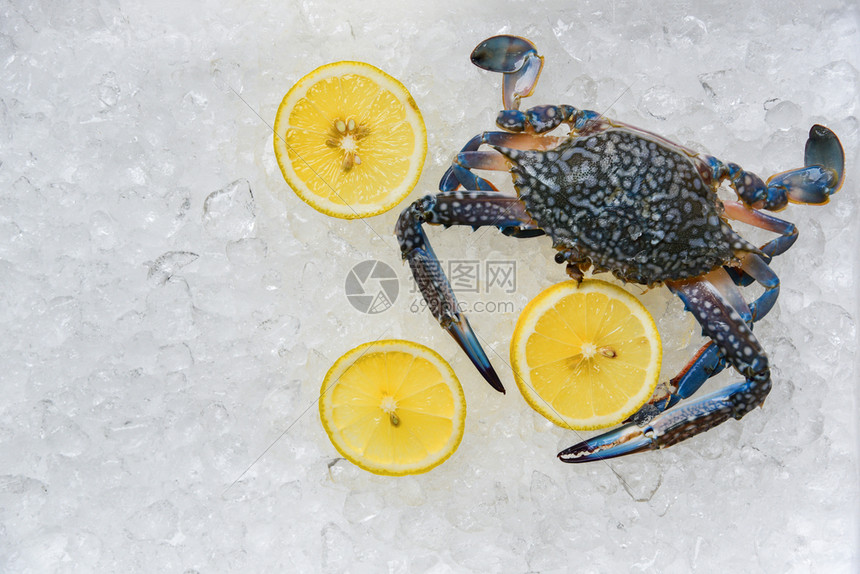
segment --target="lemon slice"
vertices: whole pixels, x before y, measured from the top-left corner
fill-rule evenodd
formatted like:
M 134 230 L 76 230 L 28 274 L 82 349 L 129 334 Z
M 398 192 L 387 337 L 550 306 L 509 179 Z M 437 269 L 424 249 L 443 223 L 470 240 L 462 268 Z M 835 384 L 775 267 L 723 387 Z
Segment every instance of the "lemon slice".
M 336 449 L 347 459 L 365 470 L 381 475 L 402 475 L 423 473 L 442 463 L 455 452 L 463 436 L 466 408 L 463 390 L 454 372 L 444 359 L 431 349 L 412 342 L 400 340 L 382 340 L 361 345 L 348 352 L 335 362 L 323 381 L 319 406 L 322 424 Z
M 603 281 L 585 280 L 578 287 L 575 281 L 564 282 L 546 289 L 530 302 L 519 317 L 511 343 L 511 360 L 519 389 L 530 406 L 557 425 L 578 430 L 591 430 L 615 425 L 637 411 L 651 396 L 657 384 L 662 356 L 661 340 L 652 317 L 637 299 L 621 288 Z
M 286 94 L 277 111 L 274 128 L 274 151 L 284 178 L 300 198 L 319 211 L 340 218 L 351 219 L 375 215 L 391 209 L 406 197 L 417 183 L 427 151 L 426 128 L 416 103 L 401 83 L 376 67 L 362 62 L 343 61 L 325 65 L 304 76 Z

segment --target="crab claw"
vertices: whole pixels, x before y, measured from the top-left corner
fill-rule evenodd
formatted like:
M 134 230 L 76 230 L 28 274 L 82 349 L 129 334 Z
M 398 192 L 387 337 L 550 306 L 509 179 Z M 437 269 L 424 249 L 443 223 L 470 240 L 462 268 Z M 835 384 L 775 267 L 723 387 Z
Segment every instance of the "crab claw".
M 560 452 L 557 457 L 563 462 L 572 463 L 590 462 L 603 459 L 612 458 L 656 448 L 651 438 L 645 436 L 641 427 L 633 423 L 628 423 L 614 430 L 575 445 Z
M 569 463 L 578 463 L 611 458 L 644 451 L 669 447 L 716 426 L 732 417 L 739 419 L 746 413 L 740 412 L 750 404 L 744 402 L 756 392 L 758 387 L 765 386 L 764 395 L 770 387 L 769 377 L 765 385 L 753 380 L 736 383 L 708 395 L 699 400 L 672 411 L 664 413 L 646 425 L 640 426 L 635 423 L 628 423 L 614 430 L 581 442 L 560 452 L 558 456 L 561 461 Z M 767 370 L 766 361 L 763 357 L 759 364 L 764 364 L 763 368 Z
M 526 39 L 517 36 L 505 35 L 498 35 L 485 40 L 474 49 L 471 55 L 471 62 L 481 68 L 490 71 L 504 73 L 516 72 L 522 68 L 529 56 L 538 54 L 533 43 Z
M 405 254 L 417 283 L 434 316 L 465 352 L 475 366 L 493 388 L 504 394 L 505 390 L 498 376 L 478 340 L 467 319 L 459 310 L 459 304 L 435 254 L 430 246 L 423 231 L 419 226 L 416 235 L 420 245 Z
M 767 180 L 767 185 L 769 198 L 768 203 L 773 203 L 778 207 L 780 203 L 775 203 L 772 198 L 783 197 L 794 203 L 817 204 L 827 203 L 829 196 L 838 191 L 844 181 L 844 151 L 838 138 L 829 128 L 816 124 L 810 130 L 805 149 L 805 167 L 776 174 Z
M 497 374 L 490 363 L 486 355 L 470 325 L 468 319 L 460 313 L 456 314 L 447 325 L 442 325 L 452 336 L 464 351 L 478 370 L 489 384 L 496 390 L 505 395 L 505 390 Z
M 474 49 L 471 55 L 472 63 L 483 69 L 504 74 L 503 85 L 503 99 L 505 109 L 518 109 L 520 98 L 530 96 L 538 80 L 543 63 L 543 58 L 537 54 L 536 47 L 529 41 L 520 37 L 508 35 L 498 35 L 485 40 Z
M 433 315 L 444 329 L 451 335 L 491 386 L 501 393 L 505 393 L 505 389 L 465 316 L 461 311 L 452 287 L 422 227 L 424 223 L 432 222 L 443 214 L 448 212 L 450 198 L 445 197 L 441 199 L 433 196 L 426 196 L 405 209 L 398 219 L 395 229 L 403 258 L 408 261 L 417 285 Z M 441 214 L 437 209 L 439 200 L 445 204 Z
M 844 180 L 844 151 L 838 138 L 831 130 L 824 126 L 816 124 L 810 130 L 808 139 L 805 148 L 805 166 L 812 166 L 820 165 L 833 171 L 836 176 L 836 182 L 832 189 L 831 194 L 839 190 Z
M 829 129 L 819 124 L 815 124 L 809 131 L 809 138 L 806 142 L 806 147 L 804 155 L 804 164 L 809 165 L 822 165 L 835 171 L 839 179 L 838 185 L 842 185 L 842 181 L 845 175 L 845 155 L 838 137 Z

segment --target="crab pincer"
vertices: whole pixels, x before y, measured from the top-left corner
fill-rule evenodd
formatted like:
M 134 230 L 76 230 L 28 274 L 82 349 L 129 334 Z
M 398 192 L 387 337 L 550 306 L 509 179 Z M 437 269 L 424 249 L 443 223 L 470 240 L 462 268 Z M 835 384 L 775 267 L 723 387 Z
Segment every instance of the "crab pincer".
M 489 384 L 503 394 L 505 389 L 470 325 L 466 316 L 461 312 L 459 303 L 439 261 L 422 227 L 424 223 L 449 225 L 469 223 L 475 226 L 486 225 L 496 225 L 504 228 L 514 225 L 528 223 L 514 198 L 506 198 L 497 194 L 479 191 L 465 193 L 451 192 L 427 196 L 415 202 L 401 213 L 396 225 L 396 232 L 403 258 L 408 261 L 417 284 L 431 311 L 442 327 L 454 338 Z
M 505 109 L 517 109 L 520 98 L 530 96 L 538 80 L 543 63 L 543 57 L 538 55 L 537 50 L 533 43 L 523 38 L 509 35 L 498 35 L 485 40 L 474 49 L 471 55 L 471 60 L 473 64 L 483 69 L 504 74 L 503 85 L 503 98 Z
M 819 205 L 829 202 L 829 196 L 840 188 L 844 178 L 844 152 L 838 139 L 830 129 L 816 124 L 810 130 L 805 149 L 805 167 L 776 174 L 768 179 L 767 186 L 770 194 L 775 193 L 786 198 L 789 202 Z

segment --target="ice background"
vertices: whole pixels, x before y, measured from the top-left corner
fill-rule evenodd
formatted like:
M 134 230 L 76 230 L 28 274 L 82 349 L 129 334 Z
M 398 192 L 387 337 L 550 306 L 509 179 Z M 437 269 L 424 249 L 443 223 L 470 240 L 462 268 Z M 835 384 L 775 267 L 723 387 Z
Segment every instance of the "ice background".
M 859 9 L 853 1 L 683 2 L 484 2 L 368 1 L 200 2 L 103 0 L 38 2 L 0 0 L 0 471 L 0 572 L 856 572 L 858 568 L 857 315 Z M 427 312 L 414 314 L 392 229 L 399 210 L 361 222 L 327 219 L 292 195 L 276 166 L 269 127 L 283 95 L 296 80 L 322 63 L 344 59 L 368 60 L 404 81 L 424 113 L 430 141 L 424 173 L 410 200 L 432 191 L 455 152 L 475 133 L 491 128 L 500 102 L 500 78 L 471 66 L 468 53 L 481 39 L 512 32 L 532 39 L 547 60 L 538 90 L 525 104 L 566 103 L 600 111 L 765 174 L 799 166 L 808 127 L 822 121 L 841 136 L 849 172 L 842 191 L 825 207 L 790 206 L 781 215 L 799 225 L 801 239 L 773 265 L 783 281 L 778 307 L 755 329 L 772 359 L 775 386 L 764 408 L 669 450 L 587 465 L 563 465 L 554 454 L 580 439 L 532 413 L 517 392 L 506 361 L 509 338 L 519 310 L 544 287 L 566 278 L 545 238 L 516 241 L 494 231 L 429 230 L 440 258 L 517 260 L 517 293 L 491 296 L 515 303 L 516 312 L 471 315 L 509 392 L 495 394 Z M 315 404 L 324 372 L 343 351 L 379 337 L 408 338 L 433 347 L 451 362 L 465 388 L 469 410 L 464 441 L 452 459 L 426 475 L 394 479 L 371 475 L 340 459 L 321 428 Z M 350 267 L 368 258 L 387 262 L 401 274 L 401 298 L 385 314 L 361 315 L 345 299 L 343 284 Z M 666 376 L 673 375 L 702 341 L 693 322 L 665 289 L 642 294 L 664 336 Z M 708 388 L 736 380 L 735 373 L 723 375 Z

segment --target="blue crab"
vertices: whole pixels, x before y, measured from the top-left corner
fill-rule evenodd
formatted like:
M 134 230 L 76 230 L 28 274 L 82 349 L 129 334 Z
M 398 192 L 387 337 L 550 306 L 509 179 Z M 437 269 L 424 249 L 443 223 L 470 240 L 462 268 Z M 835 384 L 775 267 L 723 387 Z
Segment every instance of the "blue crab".
M 532 94 L 544 62 L 531 41 L 508 35 L 489 38 L 476 47 L 470 58 L 477 67 L 503 74 L 503 109 L 496 119 L 501 131 L 487 131 L 476 136 L 464 146 L 440 181 L 440 192 L 417 200 L 402 212 L 395 227 L 401 250 L 433 315 L 459 344 L 487 381 L 501 393 L 505 390 L 456 299 L 422 225 L 496 226 L 506 235 L 523 238 L 549 234 L 556 250 L 555 258 L 575 281 L 582 281 L 584 271 L 610 272 L 618 279 L 651 287 L 662 283 L 679 296 L 709 339 L 677 377 L 659 386 L 651 400 L 620 427 L 566 449 L 558 457 L 564 462 L 585 462 L 670 446 L 733 418 L 738 419 L 763 403 L 772 386 L 767 356 L 752 331 L 753 324 L 768 313 L 778 297 L 780 281 L 768 264 L 795 242 L 799 233 L 793 224 L 762 212 L 782 210 L 788 203 L 823 204 L 840 188 L 844 177 L 844 154 L 838 138 L 825 126 L 812 126 L 806 146 L 804 166 L 763 179 L 733 164 L 694 151 L 651 133 L 569 105 L 542 105 L 520 112 L 520 99 Z M 744 379 L 672 410 L 678 402 L 692 396 L 707 379 L 731 365 Z M 741 221 L 777 234 L 776 238 L 757 248 L 729 226 L 729 220 Z M 517 197 L 506 196 L 472 170 L 510 171 Z M 750 304 L 743 299 L 739 287 L 759 283 L 764 292 Z M 720 201 L 716 191 L 724 181 L 736 192 L 738 201 Z M 564 125 L 568 133 L 549 133 Z

